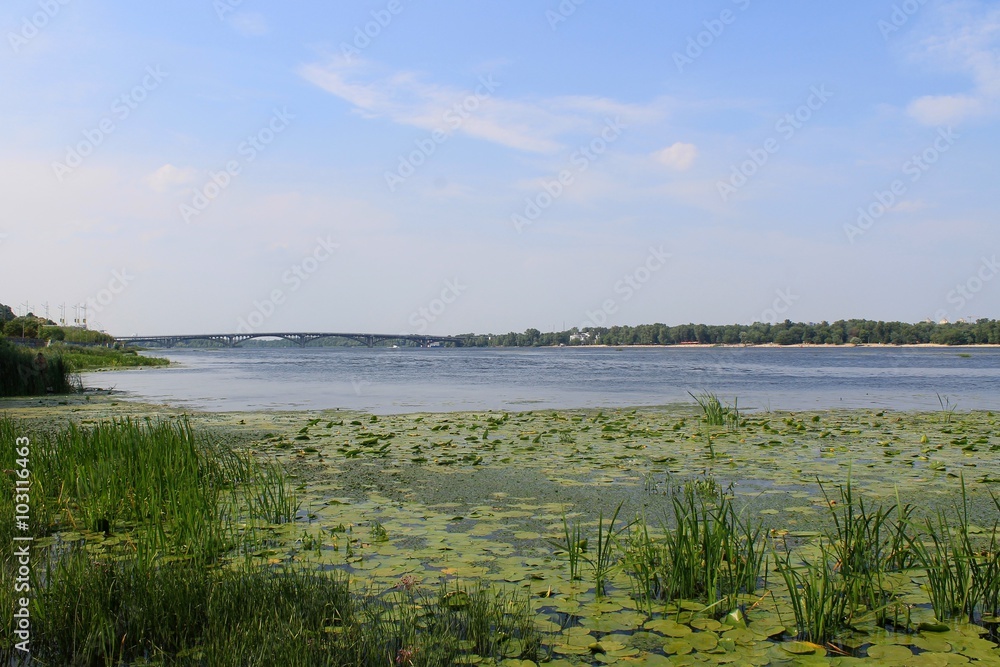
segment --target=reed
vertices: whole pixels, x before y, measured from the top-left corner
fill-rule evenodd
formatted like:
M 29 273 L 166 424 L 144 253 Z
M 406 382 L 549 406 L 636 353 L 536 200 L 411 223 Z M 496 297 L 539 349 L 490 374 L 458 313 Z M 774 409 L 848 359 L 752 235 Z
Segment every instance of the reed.
M 766 553 L 761 526 L 742 517 L 736 510 L 731 498 L 716 485 L 716 495 L 706 496 L 696 485 L 688 484 L 672 496 L 673 522 L 664 521 L 660 537 L 653 537 L 643 517 L 633 523 L 626 545 L 625 562 L 632 580 L 635 593 L 649 606 L 653 600 L 668 602 L 681 599 L 702 600 L 723 616 L 735 607 L 739 596 L 757 590 Z
M 43 395 L 50 393 L 65 394 L 74 390 L 70 367 L 61 355 L 45 355 L 45 365 L 41 368 L 36 361 L 37 353 L 32 350 L 15 346 L 0 339 L 0 397 Z
M 497 663 L 507 658 L 535 660 L 541 646 L 528 600 L 513 592 L 490 588 L 359 592 L 343 572 L 310 571 L 302 568 L 272 569 L 248 555 L 261 547 L 254 522 L 280 523 L 294 520 L 296 504 L 286 487 L 287 481 L 277 462 L 262 463 L 197 435 L 186 421 L 116 420 L 85 428 L 73 426 L 52 434 L 28 433 L 25 425 L 0 417 L 0 438 L 32 437 L 32 526 L 36 535 L 75 529 L 103 530 L 106 540 L 72 538 L 36 552 L 32 574 L 32 657 L 39 664 L 78 665 L 158 664 L 287 665 L 449 664 L 475 655 Z M 8 539 L 0 549 L 0 605 L 12 609 L 16 562 Z M 0 638 L 0 662 L 15 664 L 17 656 L 9 633 Z M 11 448 L 3 448 L 4 468 L 13 469 Z M 5 492 L 2 504 L 14 496 Z
M 562 518 L 563 528 L 562 540 L 549 540 L 549 543 L 566 554 L 567 558 L 570 577 L 570 581 L 580 580 L 580 565 L 587 547 L 587 541 L 583 536 L 582 528 L 578 521 L 568 522 L 564 513 Z
M 837 557 L 826 545 L 820 545 L 820 555 L 817 562 L 803 562 L 793 564 L 791 553 L 786 544 L 782 553 L 775 550 L 775 562 L 788 590 L 799 638 L 821 644 L 831 640 L 848 625 L 852 603 L 852 594 L 846 579 L 836 573 Z
M 595 593 L 598 598 L 602 598 L 606 591 L 606 582 L 620 565 L 616 554 L 618 540 L 621 534 L 628 529 L 628 525 L 617 528 L 615 526 L 623 504 L 620 502 L 606 525 L 604 521 L 603 511 L 599 514 L 597 540 L 595 546 L 595 557 L 587 560 L 592 566 L 595 582 Z
M 849 615 L 853 617 L 870 613 L 877 625 L 885 625 L 892 611 L 895 618 L 899 605 L 889 573 L 904 571 L 909 567 L 914 557 L 909 547 L 906 529 L 910 523 L 914 507 L 898 503 L 888 507 L 880 505 L 874 508 L 867 506 L 862 496 L 855 494 L 849 473 L 846 485 L 840 487 L 839 502 L 832 502 L 822 482 L 819 486 L 828 506 L 834 523 L 834 532 L 830 537 L 830 550 L 838 565 L 838 574 L 847 592 Z

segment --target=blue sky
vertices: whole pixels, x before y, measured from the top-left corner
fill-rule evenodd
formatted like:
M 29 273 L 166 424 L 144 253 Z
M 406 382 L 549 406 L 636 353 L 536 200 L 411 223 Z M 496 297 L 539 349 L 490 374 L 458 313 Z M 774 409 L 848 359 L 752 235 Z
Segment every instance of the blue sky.
M 594 324 L 900 319 L 997 317 L 1000 310 L 996 168 L 1000 145 L 1000 4 L 970 1 L 791 3 L 731 0 L 697 3 L 557 1 L 284 3 L 249 0 L 122 4 L 98 0 L 10 0 L 0 10 L 0 193 L 0 302 L 58 316 L 58 305 L 88 303 L 90 325 L 116 334 L 299 330 L 454 333 L 564 328 Z

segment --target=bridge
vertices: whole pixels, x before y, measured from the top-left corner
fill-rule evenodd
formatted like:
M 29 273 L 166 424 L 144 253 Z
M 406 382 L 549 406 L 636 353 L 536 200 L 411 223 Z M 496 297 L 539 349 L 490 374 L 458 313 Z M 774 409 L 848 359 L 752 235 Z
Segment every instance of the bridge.
M 216 341 L 227 347 L 235 347 L 245 341 L 253 339 L 272 338 L 284 339 L 303 347 L 309 342 L 326 338 L 341 338 L 353 340 L 369 347 L 374 347 L 377 342 L 402 341 L 414 342 L 423 347 L 427 347 L 434 343 L 462 346 L 464 339 L 460 337 L 413 334 L 332 333 L 326 332 L 275 332 L 273 333 L 239 333 L 117 337 L 115 342 L 127 345 L 146 345 L 172 347 L 179 343 L 199 340 Z

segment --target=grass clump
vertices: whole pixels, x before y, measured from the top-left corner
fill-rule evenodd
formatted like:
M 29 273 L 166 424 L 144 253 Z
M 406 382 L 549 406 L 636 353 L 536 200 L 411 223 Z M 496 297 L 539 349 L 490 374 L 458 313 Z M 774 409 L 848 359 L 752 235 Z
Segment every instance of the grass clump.
M 908 607 L 901 601 L 898 586 L 901 575 L 911 567 L 914 558 L 909 537 L 913 507 L 900 505 L 869 507 L 854 490 L 849 476 L 846 485 L 839 488 L 839 498 L 831 499 L 823 485 L 819 485 L 830 512 L 834 528 L 820 544 L 818 558 L 794 560 L 786 545 L 782 553 L 775 552 L 776 565 L 788 589 L 799 638 L 818 643 L 828 642 L 847 626 L 871 623 L 879 627 L 898 626 L 902 617 L 904 631 L 909 622 Z
M 428 666 L 451 664 L 462 657 L 537 659 L 540 642 L 528 602 L 517 594 L 498 592 L 488 587 L 423 590 L 409 584 L 378 593 L 353 591 L 348 576 L 340 571 L 318 572 L 297 567 L 273 569 L 244 561 L 236 568 L 207 568 L 188 562 L 154 564 L 143 559 L 105 560 L 79 547 L 64 554 L 45 576 L 50 582 L 41 590 L 34 610 L 36 638 L 31 642 L 34 656 L 51 664 L 74 665 L 105 664 L 134 664 L 146 660 L 185 665 L 334 666 L 408 664 Z
M 9 441 L 26 436 L 30 442 L 30 530 L 16 533 L 36 536 L 30 577 L 31 657 L 40 664 L 77 665 L 175 664 L 180 665 L 445 665 L 461 660 L 537 659 L 540 643 L 529 602 L 518 595 L 486 587 L 420 590 L 411 576 L 386 592 L 359 591 L 342 571 L 311 570 L 305 564 L 271 567 L 275 560 L 257 557 L 275 546 L 272 525 L 294 520 L 298 506 L 280 466 L 216 444 L 193 430 L 186 421 L 116 420 L 83 427 L 73 425 L 53 433 L 29 433 L 25 425 L 0 417 L 0 438 Z M 0 547 L 0 608 L 14 609 L 18 566 L 9 520 Z M 12 665 L 23 658 L 10 631 L 0 636 L 0 661 Z M 15 476 L 3 475 L 0 511 L 12 517 Z M 15 447 L 0 450 L 0 465 L 9 472 L 17 467 Z
M 984 616 L 996 616 L 1000 611 L 1000 546 L 997 534 L 1000 520 L 995 521 L 988 541 L 977 539 L 968 515 L 968 496 L 964 476 L 961 480 L 961 505 L 954 508 L 955 522 L 949 521 L 947 513 L 939 511 L 934 520 L 927 516 L 920 526 L 919 534 L 908 539 L 919 566 L 926 572 L 928 593 L 936 616 L 940 621 L 965 616 L 971 623 Z M 991 495 L 993 502 L 1000 514 L 1000 499 Z
M 75 389 L 71 377 L 71 368 L 66 360 L 60 355 L 43 355 L 44 363 L 38 362 L 37 353 L 30 349 L 12 345 L 0 338 L 0 397 L 45 395 L 49 393 L 62 394 L 69 393 Z
M 170 361 L 164 358 L 147 356 L 139 354 L 137 350 L 130 348 L 112 348 L 100 346 L 76 346 L 53 344 L 50 349 L 62 357 L 72 370 L 76 372 L 91 370 L 145 367 L 160 367 L 169 365 Z
M 653 601 L 698 600 L 705 602 L 721 616 L 733 610 L 740 594 L 753 594 L 757 589 L 764 564 L 765 554 L 762 526 L 744 518 L 736 511 L 732 498 L 721 491 L 709 498 L 692 485 L 685 485 L 680 493 L 672 497 L 672 526 L 664 525 L 661 536 L 653 536 L 644 520 L 634 524 L 626 550 L 625 559 L 636 595 L 650 606 Z

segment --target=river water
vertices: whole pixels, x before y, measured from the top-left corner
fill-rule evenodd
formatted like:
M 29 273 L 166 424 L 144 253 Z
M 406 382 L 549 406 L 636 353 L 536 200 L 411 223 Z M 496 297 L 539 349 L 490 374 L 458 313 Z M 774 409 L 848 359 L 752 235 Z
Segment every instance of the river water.
M 159 350 L 149 353 L 166 357 L 177 364 L 169 368 L 87 373 L 83 381 L 88 387 L 113 388 L 135 399 L 209 411 L 284 410 L 346 408 L 381 414 L 475 410 L 527 410 L 547 408 L 650 406 L 693 402 L 688 392 L 712 391 L 731 404 L 737 397 L 741 409 L 801 410 L 870 407 L 897 409 L 941 409 L 938 396 L 959 409 L 1000 409 L 1000 349 L 967 348 L 574 348 L 524 349 L 450 348 L 243 348 L 200 350 Z

